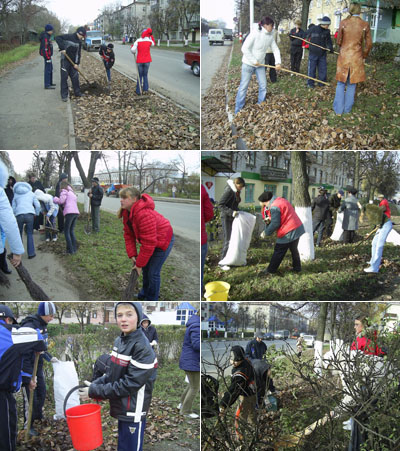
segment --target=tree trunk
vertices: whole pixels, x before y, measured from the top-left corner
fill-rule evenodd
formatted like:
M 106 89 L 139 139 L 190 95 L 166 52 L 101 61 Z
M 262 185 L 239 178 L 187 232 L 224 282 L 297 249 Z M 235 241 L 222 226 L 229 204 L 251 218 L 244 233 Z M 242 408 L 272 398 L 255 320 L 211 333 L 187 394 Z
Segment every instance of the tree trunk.
M 323 346 L 327 314 L 328 310 L 329 302 L 322 302 L 320 305 L 320 310 L 318 318 L 317 331 L 317 335 L 316 340 L 314 346 L 314 359 L 315 363 L 314 365 L 314 369 L 317 374 L 321 376 L 322 374 L 322 368 Z
M 298 249 L 301 257 L 301 261 L 307 261 L 315 259 L 314 249 L 313 234 L 312 221 L 311 202 L 308 190 L 309 182 L 306 163 L 306 152 L 302 151 L 292 151 L 291 154 L 292 169 L 293 189 L 293 194 L 295 210 L 304 225 L 305 233 L 300 238 Z
M 359 189 L 360 179 L 360 152 L 355 151 L 355 168 L 354 185 L 357 190 Z
M 312 0 L 302 0 L 302 26 L 303 30 L 307 30 L 308 26 L 307 25 L 309 12 L 309 8 L 311 1 Z

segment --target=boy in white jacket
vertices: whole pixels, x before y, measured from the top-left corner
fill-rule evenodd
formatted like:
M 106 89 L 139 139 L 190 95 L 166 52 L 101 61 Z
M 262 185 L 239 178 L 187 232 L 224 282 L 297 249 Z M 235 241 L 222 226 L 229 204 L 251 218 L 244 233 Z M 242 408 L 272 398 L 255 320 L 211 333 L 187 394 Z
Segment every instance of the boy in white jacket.
M 279 49 L 274 39 L 273 29 L 274 21 L 268 17 L 264 17 L 258 25 L 258 30 L 253 30 L 246 39 L 242 47 L 243 58 L 242 59 L 242 73 L 241 80 L 236 99 L 235 114 L 239 112 L 244 106 L 248 87 L 253 73 L 256 74 L 259 85 L 258 103 L 264 102 L 267 91 L 267 84 L 265 67 L 259 65 L 264 63 L 266 52 L 271 47 L 275 59 L 276 69 L 280 71 L 281 58 Z

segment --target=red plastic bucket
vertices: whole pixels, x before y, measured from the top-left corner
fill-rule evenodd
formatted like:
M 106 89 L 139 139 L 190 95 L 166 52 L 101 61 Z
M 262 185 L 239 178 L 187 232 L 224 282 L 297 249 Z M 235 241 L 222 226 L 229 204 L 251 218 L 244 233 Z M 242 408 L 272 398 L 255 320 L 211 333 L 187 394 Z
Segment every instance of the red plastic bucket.
M 95 449 L 103 444 L 102 426 L 101 422 L 100 405 L 96 404 L 85 404 L 65 409 L 67 399 L 72 391 L 80 387 L 76 387 L 65 397 L 64 408 L 65 414 L 72 441 L 73 447 L 78 451 L 90 451 Z

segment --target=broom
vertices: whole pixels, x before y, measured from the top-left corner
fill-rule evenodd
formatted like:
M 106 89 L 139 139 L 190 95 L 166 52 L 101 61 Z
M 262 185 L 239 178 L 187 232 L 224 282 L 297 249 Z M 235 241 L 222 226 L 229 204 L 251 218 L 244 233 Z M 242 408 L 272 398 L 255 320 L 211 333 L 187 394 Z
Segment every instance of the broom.
M 128 285 L 122 295 L 121 302 L 129 302 L 136 301 L 137 299 L 134 295 L 134 294 L 136 287 L 138 278 L 138 274 L 136 270 L 137 269 L 132 269 L 129 280 Z
M 25 285 L 33 301 L 44 302 L 50 301 L 50 299 L 40 286 L 35 283 L 32 279 L 27 269 L 23 266 L 22 261 L 16 268 L 19 276 Z M 11 260 L 13 257 L 12 253 L 7 256 Z

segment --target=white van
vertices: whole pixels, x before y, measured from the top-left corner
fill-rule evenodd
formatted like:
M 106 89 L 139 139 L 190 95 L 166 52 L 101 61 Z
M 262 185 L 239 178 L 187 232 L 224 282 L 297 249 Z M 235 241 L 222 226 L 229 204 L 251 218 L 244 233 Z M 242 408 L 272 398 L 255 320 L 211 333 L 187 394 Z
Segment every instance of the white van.
M 223 29 L 210 29 L 208 33 L 208 37 L 209 45 L 211 45 L 214 43 L 218 43 L 222 45 L 224 45 L 224 33 Z

